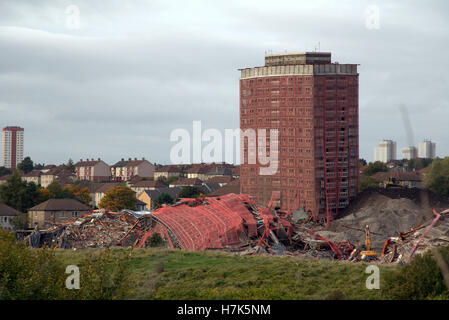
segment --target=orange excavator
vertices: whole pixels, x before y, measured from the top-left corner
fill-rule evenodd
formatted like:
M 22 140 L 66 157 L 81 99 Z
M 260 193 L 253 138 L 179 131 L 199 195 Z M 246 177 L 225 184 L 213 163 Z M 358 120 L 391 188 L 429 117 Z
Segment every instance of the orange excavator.
M 365 228 L 365 247 L 366 245 L 365 251 L 361 251 L 360 254 L 362 260 L 373 260 L 377 259 L 377 254 L 376 252 L 371 250 L 371 246 L 370 233 L 369 225 L 366 225 Z

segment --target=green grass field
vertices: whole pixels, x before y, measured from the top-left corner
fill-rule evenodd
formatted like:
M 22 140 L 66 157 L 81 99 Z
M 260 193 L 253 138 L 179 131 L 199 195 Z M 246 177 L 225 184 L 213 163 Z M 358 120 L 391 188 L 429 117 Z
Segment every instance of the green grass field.
M 369 264 L 306 259 L 297 257 L 267 256 L 239 256 L 222 252 L 195 252 L 161 249 L 134 249 L 131 254 L 127 269 L 133 276 L 135 283 L 130 299 L 205 299 L 209 300 L 216 299 L 323 299 L 382 299 L 382 277 L 396 267 L 379 265 L 381 277 L 380 290 L 367 290 L 365 284 L 368 275 L 364 271 Z M 92 249 L 80 251 L 57 250 L 57 256 L 68 264 L 80 264 L 86 258 L 99 254 L 101 250 Z M 116 255 L 122 255 L 130 252 L 122 249 L 112 249 L 111 254 Z

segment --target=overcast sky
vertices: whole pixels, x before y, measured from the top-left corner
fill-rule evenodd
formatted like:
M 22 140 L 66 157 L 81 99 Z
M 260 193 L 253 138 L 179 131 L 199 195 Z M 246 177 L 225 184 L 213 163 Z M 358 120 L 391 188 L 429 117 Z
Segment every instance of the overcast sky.
M 372 161 L 374 148 L 383 138 L 397 140 L 399 157 L 401 148 L 428 138 L 437 143 L 437 156 L 449 155 L 449 89 L 449 1 L 359 1 L 262 1 L 178 1 L 108 0 L 37 1 L 1 0 L 0 8 L 0 126 L 17 125 L 25 128 L 25 155 L 40 163 L 61 163 L 73 159 L 100 157 L 110 164 L 126 157 L 144 157 L 152 162 L 169 163 L 170 133 L 173 129 L 184 128 L 192 132 L 192 120 L 201 120 L 203 128 L 216 128 L 220 130 L 239 127 L 239 68 L 263 65 L 266 50 L 276 53 L 314 50 L 319 41 L 321 51 L 331 51 L 333 60 L 342 63 L 358 63 L 360 76 L 360 156 Z M 379 9 L 379 29 L 367 28 L 367 16 L 373 12 L 369 5 Z M 80 11 L 79 30 L 73 22 L 73 13 L 66 11 L 68 5 L 75 5 Z M 401 105 L 407 110 L 413 134 L 408 134 L 400 110 Z

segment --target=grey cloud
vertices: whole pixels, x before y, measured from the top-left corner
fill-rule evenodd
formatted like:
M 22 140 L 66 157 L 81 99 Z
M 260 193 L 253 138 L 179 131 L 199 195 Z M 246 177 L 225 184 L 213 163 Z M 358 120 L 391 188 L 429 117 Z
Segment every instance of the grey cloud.
M 239 124 L 238 99 L 238 68 L 262 65 L 265 50 L 270 49 L 274 52 L 312 50 L 320 40 L 322 50 L 331 50 L 334 60 L 344 63 L 360 63 L 360 156 L 371 160 L 374 146 L 383 138 L 397 139 L 399 149 L 408 143 L 398 106 L 407 106 L 416 141 L 429 137 L 437 142 L 437 155 L 449 154 L 449 140 L 445 132 L 445 121 L 449 118 L 447 90 L 449 62 L 447 58 L 448 18 L 448 1 L 435 1 L 429 6 L 417 0 L 397 3 L 386 1 L 341 1 L 331 6 L 328 1 L 305 2 L 291 1 L 229 1 L 225 2 L 193 1 L 186 3 L 166 1 L 60 1 L 56 6 L 53 1 L 3 1 L 0 5 L 0 125 L 18 124 L 26 128 L 26 153 L 39 162 L 61 162 L 70 158 L 101 157 L 112 163 L 121 157 L 146 157 L 152 161 L 168 162 L 170 146 L 169 132 L 177 127 L 191 130 L 192 120 L 202 120 L 204 128 L 237 128 Z M 78 5 L 81 11 L 81 30 L 65 29 L 65 7 L 70 4 Z M 365 26 L 365 8 L 373 4 L 380 6 L 381 30 L 368 30 Z

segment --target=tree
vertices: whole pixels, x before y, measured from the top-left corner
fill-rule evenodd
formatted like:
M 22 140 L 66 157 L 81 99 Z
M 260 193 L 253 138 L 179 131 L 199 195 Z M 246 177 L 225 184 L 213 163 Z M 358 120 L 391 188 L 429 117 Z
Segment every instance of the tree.
M 196 187 L 190 186 L 185 186 L 180 192 L 178 195 L 178 198 L 193 198 L 198 197 L 201 193 Z
M 174 200 L 169 194 L 163 193 L 161 194 L 153 201 L 159 205 L 166 204 L 171 204 L 175 201 Z
M 128 187 L 122 186 L 118 186 L 106 192 L 105 196 L 102 199 L 99 204 L 99 208 L 108 208 L 115 211 L 120 211 L 126 208 L 127 209 L 136 210 L 137 200 L 135 196 L 135 192 Z
M 362 191 L 370 187 L 378 187 L 380 182 L 380 181 L 370 176 L 367 176 L 361 180 L 360 183 L 360 191 Z
M 444 196 L 449 196 L 449 157 L 447 157 L 442 160 L 440 159 L 435 159 L 430 165 L 427 169 L 425 176 L 424 181 L 425 186 L 430 190 L 435 193 Z
M 174 176 L 170 177 L 167 179 L 165 181 L 166 184 L 169 185 L 174 182 L 178 180 L 179 177 L 177 176 Z
M 79 201 L 87 205 L 89 205 L 92 200 L 91 196 L 90 195 L 88 187 L 84 187 L 68 185 L 63 188 L 63 192 L 68 192 L 72 195 Z
M 4 167 L 0 167 L 0 176 L 3 176 L 12 174 L 12 171 L 8 168 Z
M 28 215 L 29 214 L 25 213 L 14 217 L 11 219 L 11 223 L 15 231 L 16 230 L 23 230 L 28 228 Z
M 22 172 L 26 174 L 32 171 L 34 167 L 33 161 L 32 161 L 30 157 L 25 157 L 23 161 L 18 165 L 18 167 Z
M 46 188 L 41 188 L 38 190 L 39 196 L 38 194 L 37 202 L 40 203 L 44 202 L 52 198 L 52 193 Z
M 411 169 L 415 170 L 419 170 L 428 167 L 433 161 L 433 159 L 425 158 L 415 158 L 417 159 L 413 159 L 409 160 L 407 166 Z
M 21 212 L 26 212 L 30 208 L 37 204 L 37 200 L 39 196 L 38 188 L 34 182 L 28 183 L 23 181 L 18 170 L 15 170 L 12 175 L 8 178 L 7 182 L 0 186 L 0 202 L 12 207 Z
M 363 172 L 365 175 L 370 176 L 378 172 L 388 172 L 389 170 L 387 166 L 382 162 L 378 161 L 377 161 L 373 163 L 369 163 L 368 166 Z
M 74 161 L 70 158 L 67 163 L 68 164 L 64 164 L 65 169 L 73 173 L 75 172 L 75 166 Z
M 72 198 L 72 199 L 76 198 L 74 194 L 69 190 L 65 188 L 62 188 L 62 187 L 59 182 L 55 181 L 52 182 L 52 183 L 47 186 L 47 188 L 49 191 L 52 199 L 63 199 Z
M 361 166 L 366 166 L 367 165 L 367 161 L 365 159 L 361 158 L 360 157 L 359 162 Z

